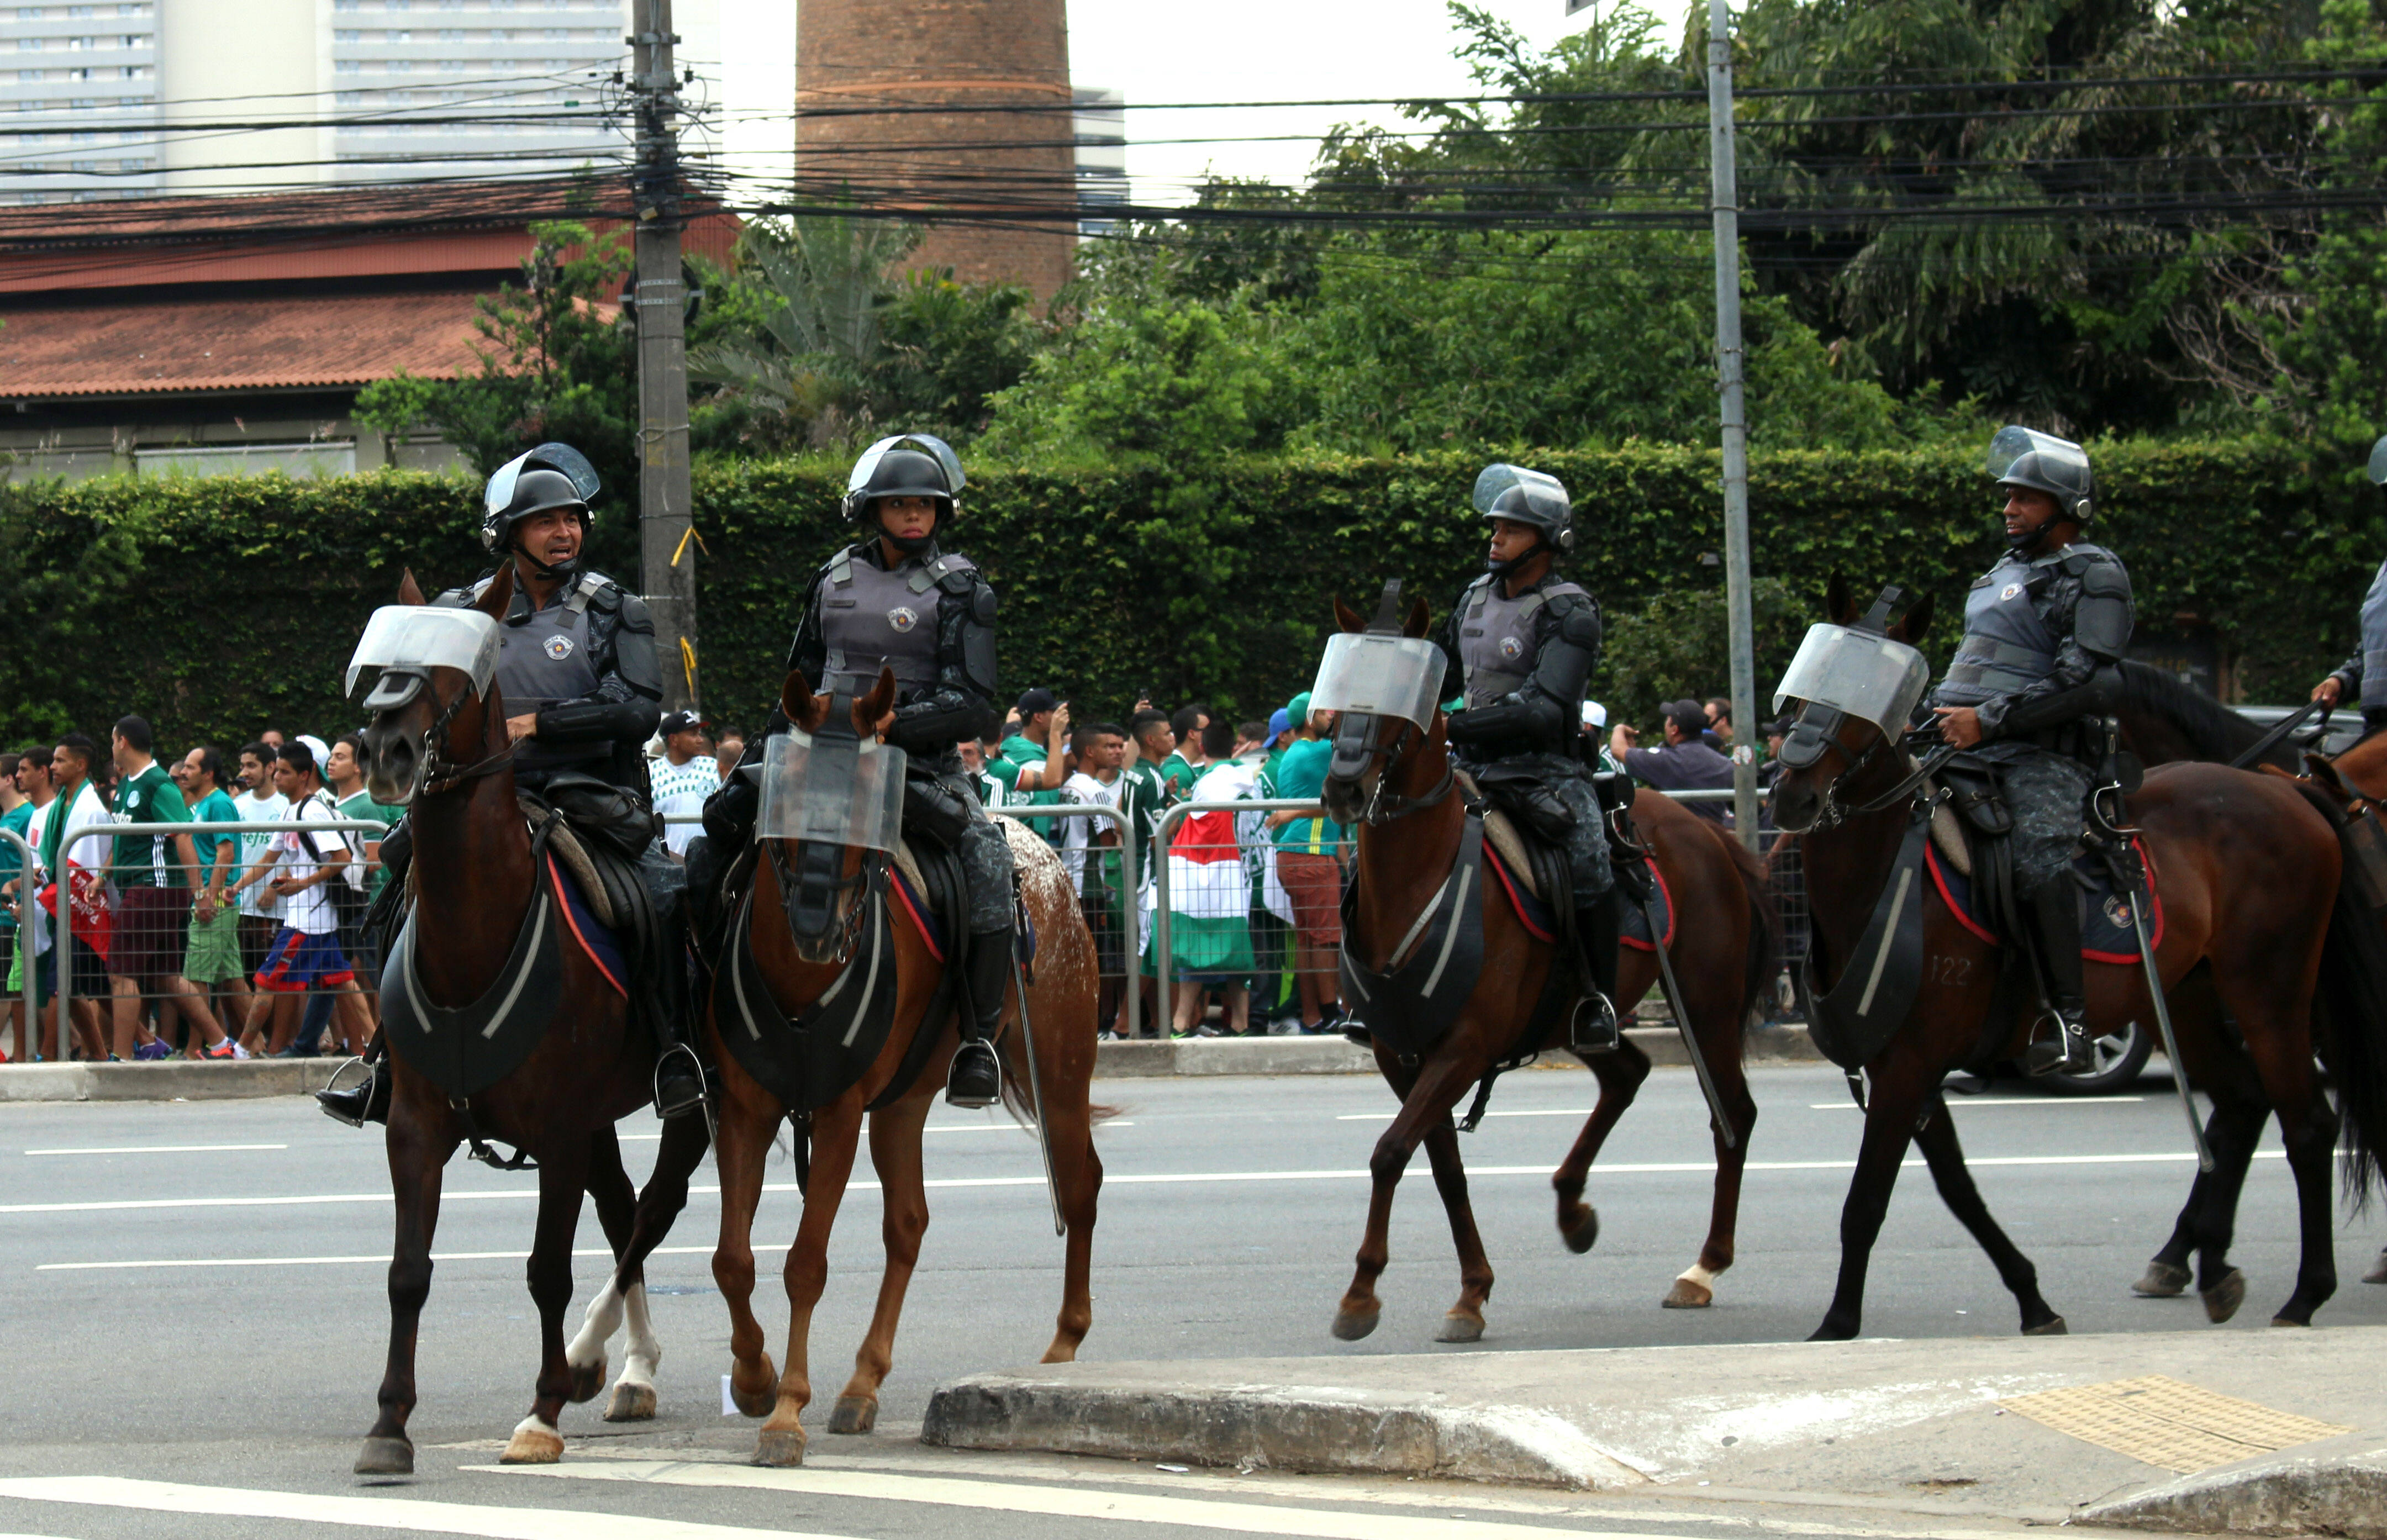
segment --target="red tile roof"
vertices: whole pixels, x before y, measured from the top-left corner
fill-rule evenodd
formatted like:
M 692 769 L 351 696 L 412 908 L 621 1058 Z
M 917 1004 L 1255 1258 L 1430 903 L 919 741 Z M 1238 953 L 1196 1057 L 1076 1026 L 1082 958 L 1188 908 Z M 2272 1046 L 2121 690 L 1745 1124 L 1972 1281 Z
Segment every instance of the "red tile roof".
M 0 399 L 360 385 L 399 372 L 442 379 L 475 370 L 474 295 L 457 292 L 191 300 L 0 310 Z

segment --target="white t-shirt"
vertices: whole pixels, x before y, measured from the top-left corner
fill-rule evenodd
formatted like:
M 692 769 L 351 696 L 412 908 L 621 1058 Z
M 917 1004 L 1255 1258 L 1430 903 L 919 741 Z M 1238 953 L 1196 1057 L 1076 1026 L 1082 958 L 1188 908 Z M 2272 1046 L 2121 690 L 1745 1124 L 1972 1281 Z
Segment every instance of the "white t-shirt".
M 246 792 L 234 798 L 239 822 L 264 822 L 282 818 L 289 805 L 287 798 L 276 790 L 262 800 Z M 278 919 L 283 916 L 284 903 L 268 892 L 265 878 L 240 892 L 237 906 L 242 915 Z M 234 882 L 259 860 L 279 836 L 272 833 L 244 833 L 238 835 L 238 866 L 232 878 Z
M 722 783 L 716 760 L 710 756 L 695 756 L 685 764 L 674 765 L 666 755 L 650 763 L 650 778 L 653 812 L 663 817 L 701 814 L 705 801 Z M 700 823 L 666 824 L 664 835 L 665 847 L 674 853 L 684 854 L 690 841 L 702 830 Z
M 1107 819 L 1072 817 L 1052 820 L 1061 826 L 1063 860 L 1070 875 L 1072 887 L 1081 891 L 1086 856 L 1097 826 L 1111 827 Z M 1123 773 L 1107 785 L 1090 773 L 1080 770 L 1070 775 L 1058 792 L 1065 804 L 1118 806 L 1128 779 Z
M 336 869 L 327 882 L 315 884 L 283 900 L 282 924 L 310 936 L 337 930 L 337 914 L 330 900 L 329 884 L 343 881 L 335 867 L 353 861 L 353 852 L 338 831 L 292 831 L 266 836 L 280 858 L 259 887 L 278 876 L 300 880 L 313 876 L 326 861 Z M 291 822 L 325 821 L 340 816 L 327 797 L 320 791 L 284 810 L 283 818 Z

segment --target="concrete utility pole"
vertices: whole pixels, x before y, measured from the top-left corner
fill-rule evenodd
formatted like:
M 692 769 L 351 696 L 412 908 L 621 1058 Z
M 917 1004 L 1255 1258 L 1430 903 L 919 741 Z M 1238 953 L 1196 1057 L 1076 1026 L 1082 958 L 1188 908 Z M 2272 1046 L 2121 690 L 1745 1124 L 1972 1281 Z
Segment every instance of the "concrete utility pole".
M 629 84 L 637 113 L 632 193 L 637 220 L 635 310 L 638 353 L 642 587 L 654 618 L 665 710 L 696 709 L 696 547 L 692 537 L 689 441 L 684 328 L 687 296 L 682 266 L 680 183 L 676 121 L 680 110 L 670 0 L 636 0 L 633 9 L 633 69 Z
M 1708 65 L 1718 365 L 1721 408 L 1728 643 L 1735 738 L 1733 747 L 1735 826 L 1744 844 L 1754 851 L 1759 843 L 1754 744 L 1762 739 L 1756 714 L 1748 499 L 1747 430 L 1745 414 L 1737 204 L 1728 0 L 1709 0 L 1710 28 Z

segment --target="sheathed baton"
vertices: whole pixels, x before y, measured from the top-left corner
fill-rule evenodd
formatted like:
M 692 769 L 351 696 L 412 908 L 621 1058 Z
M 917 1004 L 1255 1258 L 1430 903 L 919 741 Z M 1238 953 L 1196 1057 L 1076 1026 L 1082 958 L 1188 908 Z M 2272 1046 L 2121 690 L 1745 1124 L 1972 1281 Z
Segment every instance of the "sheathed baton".
M 1032 1109 L 1052 1205 L 1056 1235 L 1065 1235 L 1067 1229 L 1059 1198 L 1048 1124 L 1042 1103 L 1041 1078 L 1028 998 L 1028 986 L 1014 945 L 1014 978 L 1019 1000 L 1021 1038 L 1028 1068 Z
M 2202 1173 L 2212 1173 L 2215 1166 L 2199 1122 L 2185 1068 L 2179 1052 L 2163 984 L 2152 947 L 2145 916 L 2146 906 L 2152 901 L 2151 887 L 2144 865 L 2132 850 L 2129 860 L 2138 878 L 2131 904 L 2133 925 L 2157 1023 Z
M 1663 936 L 1650 900 L 1645 898 L 1637 902 L 1649 929 L 1658 962 L 1661 985 L 1715 1124 L 1727 1150 L 1737 1148 L 1737 1137 L 1731 1119 L 1726 1114 L 1686 1011 Z M 1647 858 L 1655 880 L 1654 854 Z

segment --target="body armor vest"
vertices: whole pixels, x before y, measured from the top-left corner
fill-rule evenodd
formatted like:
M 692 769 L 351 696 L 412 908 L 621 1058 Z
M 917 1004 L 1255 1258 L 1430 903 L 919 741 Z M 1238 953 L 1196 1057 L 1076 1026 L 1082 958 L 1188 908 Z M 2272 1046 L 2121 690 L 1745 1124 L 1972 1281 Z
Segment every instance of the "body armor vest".
M 1505 597 L 1496 575 L 1480 578 L 1466 600 L 1459 636 L 1459 652 L 1464 674 L 1465 703 L 1470 710 L 1486 706 L 1521 688 L 1533 675 L 1538 660 L 1534 616 L 1551 598 L 1560 595 L 1584 595 L 1585 591 L 1571 582 L 1547 582 L 1517 598 Z
M 560 602 L 537 612 L 521 625 L 502 625 L 495 676 L 509 716 L 534 713 L 546 706 L 581 700 L 592 694 L 601 683 L 590 657 L 587 605 L 590 584 L 585 579 L 567 591 Z M 516 770 L 542 770 L 584 765 L 610 758 L 611 746 L 601 741 L 549 746 L 536 737 L 522 740 L 515 748 Z
M 2360 634 L 2363 663 L 2360 704 L 2365 713 L 2387 706 L 2387 563 L 2382 563 L 2362 603 L 2360 613 Z
M 820 591 L 820 624 L 826 652 L 821 693 L 842 690 L 858 697 L 874 688 L 882 665 L 894 671 L 899 705 L 936 685 L 939 675 L 939 580 L 951 573 L 974 570 L 966 558 L 943 554 L 926 563 L 909 560 L 892 573 L 859 558 L 852 548 L 837 560 Z
M 2002 561 L 1974 585 L 1967 596 L 1964 637 L 1945 676 L 1931 698 L 1936 704 L 1964 706 L 2015 693 L 2053 675 L 2057 666 L 2056 651 L 2061 642 L 2033 603 L 2036 593 L 2053 570 L 2055 557 L 2030 563 L 2011 557 Z

